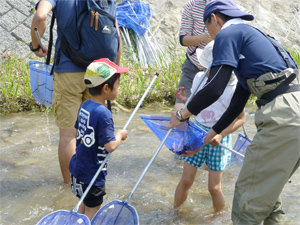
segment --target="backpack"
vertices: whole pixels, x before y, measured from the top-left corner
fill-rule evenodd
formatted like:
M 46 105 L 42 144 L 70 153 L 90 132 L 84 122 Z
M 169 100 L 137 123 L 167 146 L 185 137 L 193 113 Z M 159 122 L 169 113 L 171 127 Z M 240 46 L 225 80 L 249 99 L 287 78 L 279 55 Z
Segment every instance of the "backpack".
M 112 61 L 114 61 L 117 55 L 119 46 L 118 36 L 116 26 L 116 6 L 113 0 L 85 0 L 85 6 L 76 19 L 76 29 L 72 28 L 60 29 L 63 34 L 60 47 L 62 51 L 72 62 L 78 66 L 85 68 L 95 59 L 104 58 L 108 58 Z M 54 23 L 55 16 L 53 13 L 51 24 Z M 76 10 L 78 5 L 79 0 L 75 0 Z M 50 32 L 54 26 L 50 26 Z

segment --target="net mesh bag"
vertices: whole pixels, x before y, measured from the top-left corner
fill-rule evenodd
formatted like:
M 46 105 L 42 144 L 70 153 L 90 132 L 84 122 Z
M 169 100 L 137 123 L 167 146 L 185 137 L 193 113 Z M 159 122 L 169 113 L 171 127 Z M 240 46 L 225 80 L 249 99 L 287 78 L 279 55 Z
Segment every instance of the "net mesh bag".
M 87 225 L 91 224 L 87 216 L 82 214 L 74 213 L 72 211 L 60 210 L 62 211 L 57 211 L 50 214 L 43 218 L 37 225 Z
M 172 129 L 172 130 L 165 142 L 166 147 L 173 152 L 180 155 L 188 151 L 194 151 L 202 147 L 204 143 L 204 139 L 206 132 L 201 129 L 193 123 L 188 121 L 180 126 Z M 167 126 L 170 121 L 170 117 L 141 115 L 140 116 L 146 124 L 157 137 L 162 141 L 169 130 L 168 130 Z
M 248 145 L 251 144 L 251 140 L 247 137 L 240 133 L 239 132 L 237 139 L 233 148 L 236 151 L 244 155 L 245 155 L 246 150 Z M 232 152 L 231 161 L 231 162 L 235 162 L 239 163 L 243 162 L 243 158 L 233 153 Z
M 29 62 L 30 72 L 30 84 L 32 93 L 36 101 L 48 107 L 50 107 L 52 103 L 53 93 L 53 76 L 50 75 L 51 69 L 52 69 L 52 65 L 48 65 L 45 63 L 38 61 L 31 61 Z
M 150 4 L 148 3 L 144 3 L 139 1 L 135 1 L 131 0 L 132 1 L 124 1 L 120 4 L 117 7 L 117 19 L 119 27 L 125 27 L 128 29 L 132 29 L 136 33 L 140 35 L 143 35 L 147 30 L 150 26 L 150 25 L 149 21 L 151 17 Z
M 108 203 L 101 208 L 95 215 L 91 222 L 92 225 L 126 225 L 137 225 L 139 224 L 138 219 L 138 215 L 134 207 L 133 207 L 127 203 L 118 200 L 114 200 L 114 201 Z

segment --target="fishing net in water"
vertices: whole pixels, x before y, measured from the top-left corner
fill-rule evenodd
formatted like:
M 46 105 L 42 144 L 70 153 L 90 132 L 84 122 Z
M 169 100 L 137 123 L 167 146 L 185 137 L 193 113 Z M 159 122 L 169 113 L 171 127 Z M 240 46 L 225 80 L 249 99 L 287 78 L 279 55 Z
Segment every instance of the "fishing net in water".
M 139 223 L 138 215 L 134 207 L 133 207 L 127 203 L 118 200 L 114 200 L 114 201 L 108 203 L 102 207 L 101 208 L 95 215 L 91 222 L 92 225 L 126 225 L 138 225 Z
M 119 27 L 126 27 L 127 29 L 131 29 L 135 31 L 135 33 L 139 34 L 140 35 L 144 34 L 146 31 L 150 26 L 149 19 L 150 21 L 151 15 L 150 4 L 139 1 L 129 0 L 131 1 L 122 1 L 117 7 L 117 19 Z
M 242 134 L 240 133 L 239 132 L 237 139 L 233 148 L 236 151 L 244 155 L 245 155 L 246 150 L 248 145 L 251 144 L 251 139 L 250 139 Z M 245 160 L 243 158 L 239 156 L 234 153 L 232 153 L 231 158 L 231 162 L 241 163 Z
M 172 129 L 172 130 L 165 142 L 166 147 L 173 152 L 180 155 L 188 151 L 194 151 L 202 147 L 204 143 L 204 137 L 207 133 L 201 129 L 193 123 L 188 121 L 180 126 Z M 170 117 L 158 116 L 140 115 L 140 116 L 146 124 L 158 138 L 162 141 L 169 130 L 168 130 L 167 126 L 170 121 Z
M 52 103 L 53 93 L 53 77 L 50 73 L 52 68 L 52 65 L 48 65 L 45 63 L 38 61 L 29 61 L 30 75 L 30 80 L 31 90 L 34 97 L 36 101 L 48 107 L 50 107 Z
M 39 225 L 89 225 L 91 224 L 87 216 L 85 215 L 72 212 L 73 211 L 60 210 L 47 215 L 41 220 L 36 224 Z

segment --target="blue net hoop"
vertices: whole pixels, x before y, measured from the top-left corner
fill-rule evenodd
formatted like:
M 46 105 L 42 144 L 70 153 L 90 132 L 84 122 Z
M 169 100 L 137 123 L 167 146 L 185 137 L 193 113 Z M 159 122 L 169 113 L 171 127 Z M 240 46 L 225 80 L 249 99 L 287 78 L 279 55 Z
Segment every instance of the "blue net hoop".
M 138 215 L 136 209 L 127 203 L 117 200 L 115 200 L 108 203 L 102 207 L 101 208 L 95 215 L 91 222 L 92 225 L 125 225 L 123 224 L 130 225 L 137 225 L 139 224 L 139 220 Z
M 136 1 L 133 0 L 129 1 L 122 1 L 117 7 L 117 17 L 118 25 L 121 27 L 125 27 L 128 29 L 132 29 L 136 33 L 140 35 L 143 35 L 147 30 L 150 26 L 149 19 L 150 21 L 151 15 L 150 4 L 148 3 L 144 3 L 140 1 Z
M 204 142 L 204 138 L 207 133 L 190 121 L 187 122 L 180 126 L 172 129 L 172 130 L 165 142 L 165 146 L 170 150 L 175 153 L 180 155 L 188 151 L 195 151 L 203 146 Z M 146 124 L 157 137 L 162 141 L 169 130 L 167 127 L 170 121 L 170 117 L 158 116 L 140 115 L 140 116 Z
M 244 155 L 245 157 L 246 150 L 248 145 L 251 144 L 252 140 L 247 137 L 240 133 L 239 132 L 237 139 L 233 148 L 236 151 Z M 240 163 L 244 161 L 244 159 L 243 158 L 239 156 L 234 153 L 232 153 L 231 158 L 231 162 L 236 163 Z
M 60 210 L 47 215 L 38 222 L 37 225 L 89 225 L 91 224 L 90 221 L 86 215 L 81 214 L 72 212 L 73 211 Z
M 30 84 L 32 93 L 34 97 L 37 102 L 46 106 L 49 107 L 51 106 L 53 97 L 53 76 L 49 74 L 51 73 L 52 65 L 48 65 L 42 62 L 38 61 L 29 61 L 30 75 Z

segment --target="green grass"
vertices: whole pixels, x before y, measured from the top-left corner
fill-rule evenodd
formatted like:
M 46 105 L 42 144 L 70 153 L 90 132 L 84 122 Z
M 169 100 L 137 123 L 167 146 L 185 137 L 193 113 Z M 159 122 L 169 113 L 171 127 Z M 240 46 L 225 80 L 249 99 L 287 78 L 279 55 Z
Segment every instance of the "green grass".
M 135 107 L 155 75 L 158 72 L 159 76 L 144 100 L 143 105 L 146 106 L 153 103 L 163 105 L 171 110 L 173 107 L 175 100 L 174 93 L 181 75 L 181 66 L 185 59 L 185 55 L 184 48 L 178 49 L 179 44 L 175 42 L 170 42 L 166 54 L 171 61 L 167 66 L 159 68 L 155 67 L 143 68 L 140 63 L 132 62 L 128 56 L 129 53 L 124 49 L 122 59 L 122 66 L 129 67 L 130 70 L 128 74 L 122 75 L 120 92 L 116 100 L 122 105 L 129 108 Z M 35 59 L 37 58 L 30 57 L 26 59 L 17 57 L 9 53 L 1 55 L 0 92 L 0 113 L 2 114 L 25 111 L 45 111 L 46 107 L 37 103 L 32 95 L 30 85 L 30 72 L 28 64 L 29 60 Z M 300 68 L 300 53 L 290 50 L 291 54 Z M 248 103 L 253 104 L 257 98 L 251 97 Z M 164 57 L 160 56 L 161 60 Z M 38 60 L 43 61 L 43 59 L 39 59 Z
M 299 69 L 300 67 L 300 54 L 293 49 L 291 49 L 290 52 L 296 63 L 298 67 Z
M 0 86 L 0 113 L 11 113 L 25 111 L 34 110 L 41 111 L 47 108 L 37 103 L 31 93 L 30 84 L 30 73 L 29 69 L 28 60 L 22 58 L 18 58 L 14 55 L 8 53 L 1 55 L 1 59 Z
M 183 50 L 182 53 L 178 54 L 175 53 L 175 49 L 172 48 L 168 56 L 173 59 L 166 67 L 159 68 L 155 67 L 143 68 L 140 63 L 136 63 L 129 61 L 124 57 L 122 59 L 122 66 L 127 67 L 130 69 L 129 73 L 126 75 L 122 75 L 121 80 L 121 84 L 120 93 L 117 98 L 117 100 L 119 103 L 128 107 L 134 107 L 138 102 L 157 72 L 159 75 L 156 81 L 147 95 L 143 103 L 145 105 L 155 102 L 159 102 L 168 106 L 174 104 L 175 100 L 174 93 L 180 78 L 181 74 L 181 66 L 185 59 L 185 54 Z

